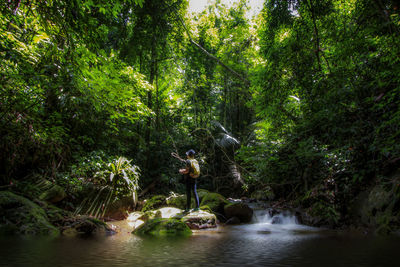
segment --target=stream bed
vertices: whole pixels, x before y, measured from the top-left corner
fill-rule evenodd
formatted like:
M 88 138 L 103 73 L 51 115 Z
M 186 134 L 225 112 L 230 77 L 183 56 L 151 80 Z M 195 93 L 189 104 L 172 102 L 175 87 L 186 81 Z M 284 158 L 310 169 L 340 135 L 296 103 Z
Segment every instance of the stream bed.
M 272 224 L 273 218 L 260 212 L 255 214 L 254 223 L 234 226 L 220 226 L 216 229 L 197 231 L 190 237 L 184 238 L 144 238 L 136 236 L 130 233 L 130 229 L 125 221 L 114 223 L 121 229 L 120 233 L 110 236 L 99 236 L 84 238 L 61 238 L 54 240 L 38 239 L 4 238 L 0 239 L 0 265 L 9 267 L 16 266 L 64 267 L 77 266 L 138 266 L 143 267 L 152 266 L 398 266 L 398 258 L 400 246 L 400 237 L 395 236 L 383 237 L 358 235 L 309 227 L 297 224 L 295 218 L 289 215 L 285 216 L 281 214 L 277 224 Z

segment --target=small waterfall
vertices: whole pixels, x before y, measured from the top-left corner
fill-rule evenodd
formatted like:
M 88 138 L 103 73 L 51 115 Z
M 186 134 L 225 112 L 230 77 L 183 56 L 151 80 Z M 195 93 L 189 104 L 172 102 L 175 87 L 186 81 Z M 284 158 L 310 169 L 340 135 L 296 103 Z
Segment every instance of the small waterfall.
M 268 208 L 270 209 L 262 210 L 254 210 L 253 218 L 253 222 L 256 223 L 274 224 L 287 225 L 292 225 L 299 224 L 299 223 L 295 215 L 293 215 L 290 211 L 284 210 L 286 211 L 281 211 L 274 209 Z

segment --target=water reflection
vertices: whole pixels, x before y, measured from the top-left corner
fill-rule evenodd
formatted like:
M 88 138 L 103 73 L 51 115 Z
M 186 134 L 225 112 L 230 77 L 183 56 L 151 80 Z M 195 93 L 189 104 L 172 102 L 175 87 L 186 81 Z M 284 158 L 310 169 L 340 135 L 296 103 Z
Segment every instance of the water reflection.
M 135 236 L 126 231 L 110 237 L 96 237 L 84 239 L 73 239 L 63 238 L 56 240 L 44 240 L 0 239 L 0 265 L 9 267 L 18 266 L 62 267 L 67 266 L 177 266 L 393 266 L 392 259 L 397 256 L 400 239 L 393 237 L 374 237 L 350 236 L 294 224 L 273 224 L 265 222 L 227 227 L 221 227 L 207 231 L 199 231 L 189 238 L 143 238 Z

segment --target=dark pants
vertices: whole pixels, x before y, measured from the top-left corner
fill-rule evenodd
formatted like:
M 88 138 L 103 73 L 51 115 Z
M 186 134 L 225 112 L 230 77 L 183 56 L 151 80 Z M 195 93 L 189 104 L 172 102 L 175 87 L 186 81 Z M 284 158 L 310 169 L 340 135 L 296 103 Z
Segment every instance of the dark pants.
M 195 192 L 194 193 L 196 204 L 196 208 L 199 208 L 199 200 L 197 192 L 197 180 L 193 178 L 192 178 L 188 175 L 187 174 L 185 178 L 186 182 L 186 189 L 187 201 L 186 208 L 189 209 L 190 209 L 191 203 L 191 191 Z

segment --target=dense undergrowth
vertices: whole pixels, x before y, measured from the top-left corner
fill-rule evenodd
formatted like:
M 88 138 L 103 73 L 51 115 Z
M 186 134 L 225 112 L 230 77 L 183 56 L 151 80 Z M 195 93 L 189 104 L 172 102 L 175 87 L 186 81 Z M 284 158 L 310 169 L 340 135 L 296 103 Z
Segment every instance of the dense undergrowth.
M 355 224 L 391 231 L 398 225 L 400 184 L 397 172 L 400 162 L 399 130 L 400 34 L 399 5 L 394 1 L 357 0 L 347 1 L 326 0 L 286 1 L 267 0 L 261 13 L 252 19 L 246 17 L 247 1 L 238 1 L 232 8 L 215 1 L 202 14 L 187 15 L 187 0 L 149 1 L 143 0 L 119 0 L 112 3 L 87 1 L 5 1 L 1 4 L 0 41 L 0 151 L 0 178 L 2 191 L 10 189 L 33 199 L 47 198 L 43 192 L 58 185 L 67 195 L 59 204 L 63 208 L 99 216 L 104 213 L 103 205 L 129 197 L 135 204 L 139 196 L 159 193 L 184 192 L 177 170 L 182 164 L 170 156 L 171 151 L 183 153 L 193 147 L 202 166 L 202 177 L 198 186 L 230 196 L 260 196 L 265 199 L 290 201 L 291 205 L 305 209 L 313 216 L 321 218 L 321 223 L 336 226 Z M 377 217 L 376 221 L 366 220 L 367 214 Z

